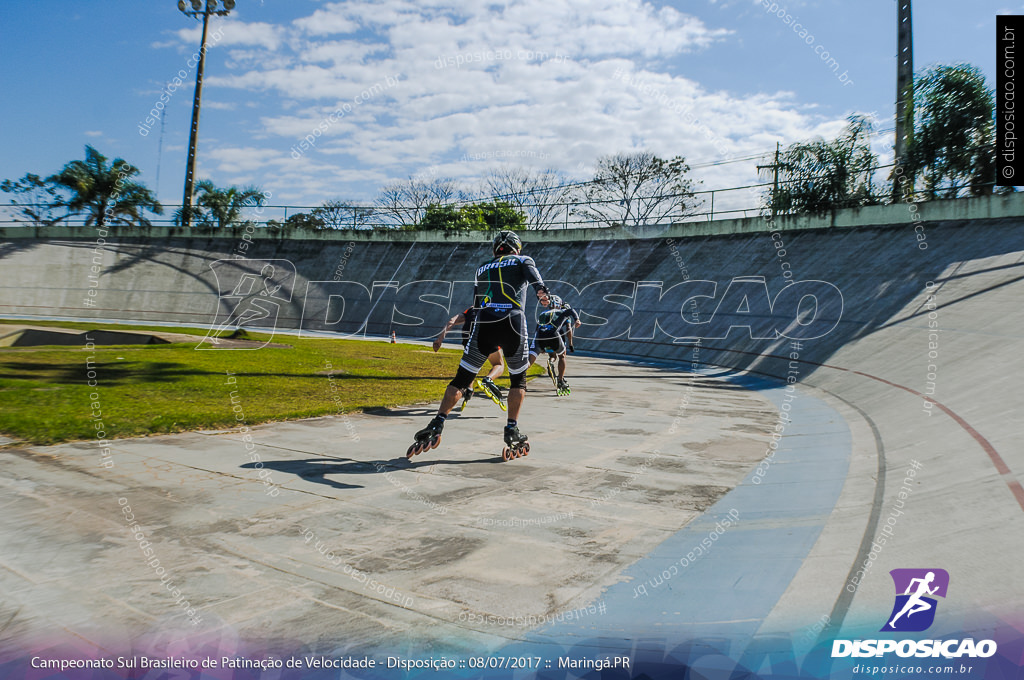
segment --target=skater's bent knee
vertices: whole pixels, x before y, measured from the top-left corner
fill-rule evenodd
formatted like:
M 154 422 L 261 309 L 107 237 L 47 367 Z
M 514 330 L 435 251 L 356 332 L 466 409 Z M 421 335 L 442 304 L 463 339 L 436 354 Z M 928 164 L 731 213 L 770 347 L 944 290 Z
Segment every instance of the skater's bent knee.
M 516 374 L 510 374 L 510 385 L 512 389 L 521 389 L 526 390 L 526 371 Z
M 454 387 L 465 393 L 471 386 L 476 374 L 460 366 L 456 375 L 449 384 Z

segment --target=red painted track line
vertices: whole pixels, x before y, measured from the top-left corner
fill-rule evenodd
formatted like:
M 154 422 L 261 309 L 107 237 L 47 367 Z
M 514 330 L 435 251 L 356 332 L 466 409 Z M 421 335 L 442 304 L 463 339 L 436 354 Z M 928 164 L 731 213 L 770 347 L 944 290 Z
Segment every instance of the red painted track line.
M 1014 477 L 1013 473 L 993 445 L 980 433 L 964 419 L 944 404 L 928 397 L 913 389 L 862 371 L 801 359 L 796 359 L 801 363 L 856 374 L 908 392 L 932 403 L 949 416 L 977 442 L 986 453 L 1022 509 L 1024 511 L 1024 487 Z M 771 354 L 759 354 L 752 352 L 713 347 L 706 348 L 757 356 L 770 357 L 790 361 L 789 357 Z
M 922 394 L 911 388 L 859 371 L 826 364 L 819 364 L 821 366 L 854 373 L 906 391 L 932 403 L 948 415 L 967 432 L 970 436 L 974 438 L 990 458 L 997 471 L 1001 475 L 1023 510 L 1024 508 L 1024 487 L 1014 478 L 1012 472 L 1003 459 L 991 443 L 963 418 L 943 404 Z
M 988 457 L 995 469 L 1006 483 L 1021 509 L 1024 510 L 1024 486 L 1015 478 L 1014 473 L 985 436 L 955 412 L 943 403 L 925 395 L 915 389 L 866 373 L 828 364 L 820 364 L 804 358 L 793 359 L 779 354 L 765 354 L 737 349 L 705 345 L 706 349 L 734 352 L 738 354 L 747 354 L 751 356 L 765 356 L 798 362 L 812 366 L 855 374 L 899 389 L 932 402 L 966 432 L 971 435 Z M 718 368 L 727 369 L 735 368 L 715 364 Z M 766 373 L 761 373 L 777 379 L 779 377 Z

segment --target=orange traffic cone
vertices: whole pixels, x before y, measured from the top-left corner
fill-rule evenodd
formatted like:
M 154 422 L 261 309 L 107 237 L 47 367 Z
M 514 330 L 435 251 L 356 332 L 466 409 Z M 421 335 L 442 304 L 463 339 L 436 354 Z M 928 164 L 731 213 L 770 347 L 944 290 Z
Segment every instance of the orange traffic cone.
M 396 335 L 394 331 L 392 331 L 391 338 L 391 344 L 396 344 Z

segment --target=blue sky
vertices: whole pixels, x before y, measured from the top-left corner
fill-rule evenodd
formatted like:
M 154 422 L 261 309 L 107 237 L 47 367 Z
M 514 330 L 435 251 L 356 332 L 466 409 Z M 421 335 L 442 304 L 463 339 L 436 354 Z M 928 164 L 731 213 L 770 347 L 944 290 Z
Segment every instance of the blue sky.
M 211 34 L 220 36 L 208 53 L 197 175 L 221 185 L 255 184 L 273 193 L 272 203 L 313 206 L 331 197 L 368 203 L 385 183 L 414 175 L 456 177 L 472 191 L 489 168 L 501 163 L 562 170 L 575 179 L 587 179 L 598 155 L 641 149 L 685 157 L 706 190 L 757 182 L 755 160 L 706 165 L 724 159 L 740 159 L 818 135 L 833 136 L 852 112 L 877 113 L 879 129 L 892 129 L 894 89 L 896 0 L 690 0 L 524 0 L 506 3 L 495 0 L 353 0 L 239 0 L 230 18 L 212 18 Z M 168 204 L 180 204 L 195 72 L 188 64 L 199 43 L 199 23 L 180 14 L 174 0 L 119 1 L 35 0 L 0 3 L 0 53 L 4 64 L 0 119 L 4 122 L 0 178 L 19 178 L 26 172 L 51 175 L 91 144 L 109 157 L 122 157 L 141 168 L 143 180 Z M 1024 2 L 920 0 L 914 5 L 915 67 L 967 61 L 980 67 L 993 87 L 995 14 L 1024 13 Z M 159 120 L 140 133 L 162 90 L 182 70 L 187 81 L 167 99 L 162 148 Z M 876 138 L 883 157 L 892 140 L 890 132 Z M 302 139 L 320 127 L 315 146 L 301 148 Z M 739 193 L 715 200 L 751 202 Z

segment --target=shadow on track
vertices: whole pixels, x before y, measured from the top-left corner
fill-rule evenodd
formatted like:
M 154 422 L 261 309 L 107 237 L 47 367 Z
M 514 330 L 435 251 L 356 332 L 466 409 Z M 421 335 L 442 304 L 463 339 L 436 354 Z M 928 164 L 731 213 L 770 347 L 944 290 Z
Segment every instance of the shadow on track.
M 438 459 L 408 460 L 403 456 L 388 460 L 367 461 L 333 458 L 313 458 L 301 460 L 263 461 L 261 467 L 267 469 L 289 474 L 314 483 L 322 484 L 338 489 L 354 489 L 365 488 L 361 485 L 345 483 L 326 477 L 330 475 L 352 475 L 385 474 L 391 472 L 440 465 L 494 464 L 503 462 L 501 456 L 494 456 L 482 459 L 464 460 L 448 460 Z M 256 463 L 245 463 L 239 467 L 247 469 L 257 469 Z

